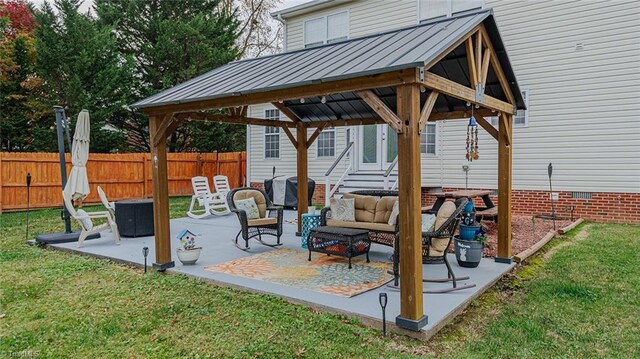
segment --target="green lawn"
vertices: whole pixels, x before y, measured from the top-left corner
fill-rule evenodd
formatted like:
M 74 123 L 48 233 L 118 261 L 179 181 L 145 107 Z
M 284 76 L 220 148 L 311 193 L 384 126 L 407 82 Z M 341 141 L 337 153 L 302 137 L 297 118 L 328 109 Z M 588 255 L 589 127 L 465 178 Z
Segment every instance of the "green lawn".
M 448 357 L 531 357 L 640 357 L 640 226 L 584 224 L 566 240 L 556 240 L 546 249 L 557 253 L 538 257 L 475 302 L 461 317 L 426 344 L 398 336 L 382 339 L 378 332 L 343 317 L 313 312 L 308 308 L 289 304 L 278 298 L 219 288 L 179 275 L 143 274 L 141 269 L 123 266 L 108 261 L 24 245 L 25 213 L 5 213 L 0 216 L 0 356 L 87 357 L 260 357 L 279 358 L 302 357 L 400 357 L 424 354 Z M 63 229 L 58 210 L 42 210 L 31 213 L 32 234 Z M 172 217 L 183 216 L 189 200 L 182 198 L 171 200 Z

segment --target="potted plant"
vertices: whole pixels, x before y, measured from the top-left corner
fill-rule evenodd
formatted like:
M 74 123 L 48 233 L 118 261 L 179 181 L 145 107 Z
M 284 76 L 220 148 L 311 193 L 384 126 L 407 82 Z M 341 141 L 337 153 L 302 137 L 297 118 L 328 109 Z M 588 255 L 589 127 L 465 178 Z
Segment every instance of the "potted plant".
M 181 244 L 181 248 L 178 248 L 176 251 L 177 256 L 183 265 L 194 265 L 199 258 L 202 247 L 195 247 L 195 239 L 196 235 L 189 231 L 185 229 L 177 236 Z
M 473 268 L 477 267 L 483 257 L 484 247 L 488 237 L 483 228 L 480 225 L 475 234 L 473 239 L 469 240 L 462 239 L 459 235 L 455 237 L 455 253 L 458 264 L 462 267 Z

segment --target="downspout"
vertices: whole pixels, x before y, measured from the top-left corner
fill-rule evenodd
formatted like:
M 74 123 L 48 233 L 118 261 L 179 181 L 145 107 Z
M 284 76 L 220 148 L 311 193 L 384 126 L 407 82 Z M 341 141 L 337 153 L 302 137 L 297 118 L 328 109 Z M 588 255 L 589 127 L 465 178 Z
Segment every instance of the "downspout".
M 286 52 L 287 50 L 287 29 L 288 27 L 286 21 L 283 19 L 281 14 L 277 14 L 274 18 L 275 19 L 281 23 L 282 23 L 283 27 L 283 52 Z

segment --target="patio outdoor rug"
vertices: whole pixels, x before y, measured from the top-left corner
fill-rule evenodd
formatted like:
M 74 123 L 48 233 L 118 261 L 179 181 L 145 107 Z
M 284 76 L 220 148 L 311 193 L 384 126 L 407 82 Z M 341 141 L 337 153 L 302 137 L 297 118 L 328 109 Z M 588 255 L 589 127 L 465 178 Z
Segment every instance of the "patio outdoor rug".
M 352 270 L 348 268 L 347 258 L 317 253 L 312 253 L 312 261 L 308 261 L 308 252 L 290 249 L 279 249 L 211 266 L 203 267 L 207 270 L 300 288 L 345 297 L 351 297 L 379 287 L 392 280 L 393 276 L 386 272 L 392 268 L 392 263 L 374 262 L 367 263 L 364 256 L 352 259 Z

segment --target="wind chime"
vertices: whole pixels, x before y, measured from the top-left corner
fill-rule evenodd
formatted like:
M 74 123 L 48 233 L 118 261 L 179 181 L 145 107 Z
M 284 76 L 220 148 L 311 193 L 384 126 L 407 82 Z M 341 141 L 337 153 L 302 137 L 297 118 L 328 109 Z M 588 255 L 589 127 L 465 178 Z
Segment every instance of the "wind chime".
M 471 106 L 471 116 L 467 127 L 466 150 L 466 159 L 470 162 L 479 159 L 478 132 L 478 125 L 475 118 L 473 114 L 473 106 Z

